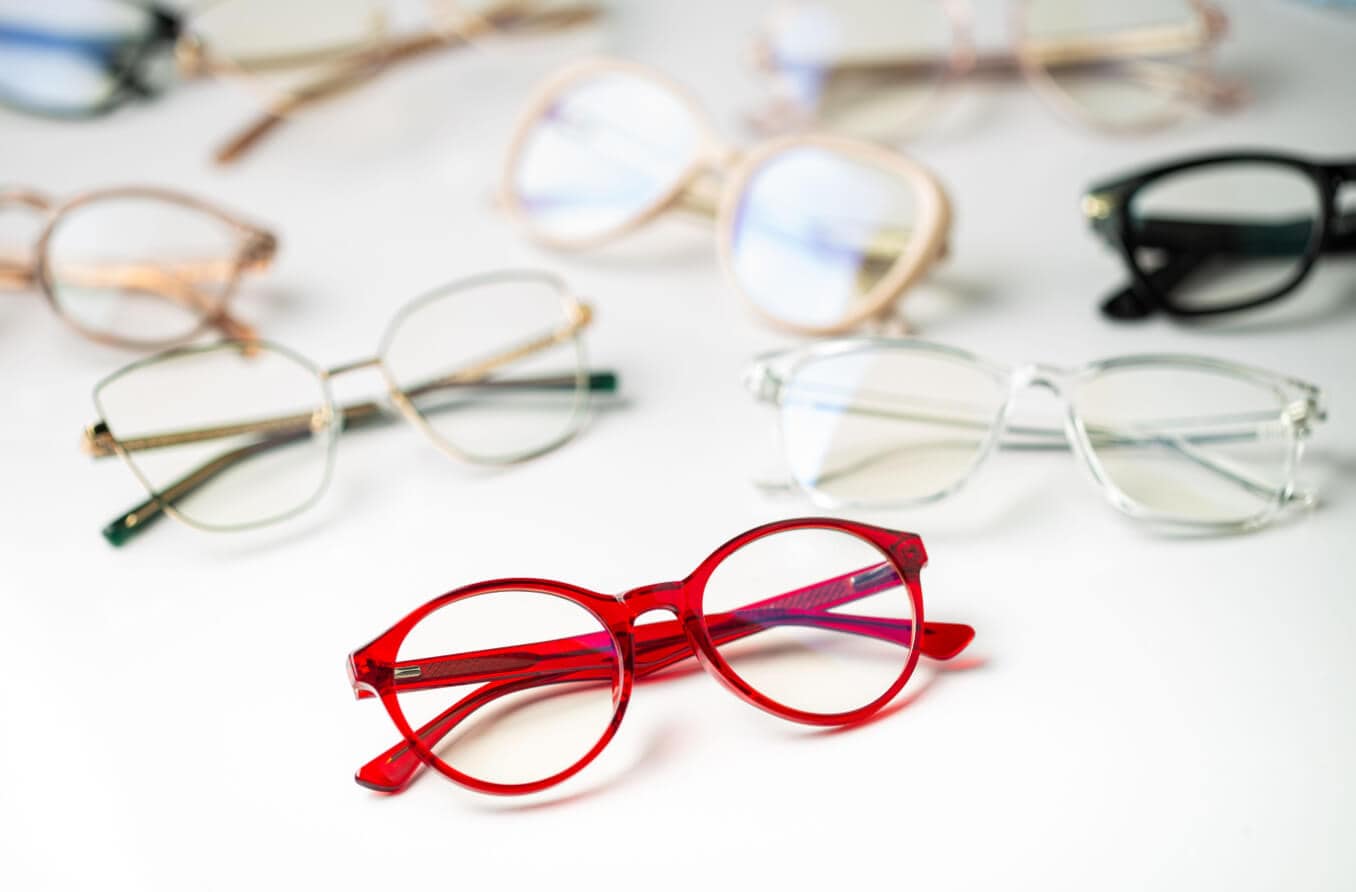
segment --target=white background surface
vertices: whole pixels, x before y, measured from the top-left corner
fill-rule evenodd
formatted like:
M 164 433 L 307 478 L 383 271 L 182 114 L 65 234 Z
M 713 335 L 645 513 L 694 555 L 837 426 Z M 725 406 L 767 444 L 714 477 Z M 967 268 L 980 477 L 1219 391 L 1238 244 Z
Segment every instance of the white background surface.
M 486 888 L 761 888 L 775 881 L 832 888 L 1350 889 L 1355 870 L 1356 606 L 1353 591 L 1356 288 L 1351 267 L 1333 263 L 1284 307 L 1207 328 L 1103 323 L 1094 306 L 1121 273 L 1076 212 L 1081 187 L 1093 178 L 1191 149 L 1261 144 L 1321 155 L 1356 153 L 1351 83 L 1356 21 L 1289 2 L 1234 3 L 1224 66 L 1251 81 L 1255 102 L 1230 118 L 1201 117 L 1147 139 L 1113 141 L 1064 125 L 1026 88 L 967 84 L 950 93 L 945 122 L 908 147 L 944 179 L 958 210 L 950 260 L 910 302 L 925 335 L 1001 358 L 1071 364 L 1118 353 L 1181 350 L 1251 361 L 1325 386 L 1332 420 L 1315 438 L 1305 474 L 1326 496 L 1319 510 L 1253 536 L 1172 540 L 1139 529 L 1103 503 L 1067 454 L 999 454 L 968 490 L 944 507 L 859 517 L 921 532 L 933 559 L 923 578 L 930 618 L 973 623 L 982 667 L 946 673 L 888 718 L 842 734 L 784 724 L 741 703 L 703 674 L 637 688 L 619 736 L 601 758 L 567 785 L 531 800 L 479 797 L 428 773 L 401 796 L 383 797 L 353 785 L 352 771 L 391 742 L 392 726 L 377 701 L 353 702 L 343 657 L 434 594 L 485 577 L 544 574 L 608 592 L 686 574 L 722 540 L 758 522 L 811 511 L 803 502 L 763 497 L 749 482 L 770 463 L 771 417 L 740 389 L 747 358 L 784 340 L 756 326 L 721 280 L 709 231 L 678 219 L 601 255 L 556 258 L 523 245 L 493 206 L 489 191 L 515 111 L 535 79 L 580 50 L 604 47 L 662 65 L 694 88 L 732 134 L 754 88 L 739 55 L 760 3 L 630 3 L 602 37 L 450 55 L 396 72 L 360 94 L 287 126 L 236 170 L 209 164 L 208 148 L 250 112 L 250 96 L 231 84 L 191 85 L 97 123 L 65 125 L 0 115 L 0 178 L 56 193 L 135 181 L 179 186 L 225 202 L 281 231 L 280 263 L 238 305 L 264 332 L 327 365 L 369 354 L 395 307 L 438 282 L 507 264 L 560 270 L 599 310 L 590 345 L 597 366 L 620 370 L 627 399 L 566 449 L 525 466 L 491 474 L 451 463 L 408 427 L 343 439 L 334 484 L 321 506 L 296 522 L 246 535 L 207 535 L 166 522 L 121 551 L 105 545 L 98 528 L 142 495 L 123 466 L 85 459 L 76 448 L 94 380 L 130 359 L 72 335 L 30 294 L 0 303 L 0 663 L 0 886 L 7 889 Z M 1001 42 L 1005 4 L 982 0 L 981 42 Z M 379 381 L 353 375 L 339 395 L 376 390 Z

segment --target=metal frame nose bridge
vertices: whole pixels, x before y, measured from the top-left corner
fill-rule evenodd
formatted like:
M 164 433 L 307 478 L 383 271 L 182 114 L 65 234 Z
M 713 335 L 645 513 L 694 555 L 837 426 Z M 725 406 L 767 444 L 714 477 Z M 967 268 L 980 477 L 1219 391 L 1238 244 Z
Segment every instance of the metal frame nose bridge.
M 369 368 L 381 367 L 382 361 L 379 355 L 340 364 L 329 368 L 324 371 L 325 378 L 332 379 L 356 371 Z

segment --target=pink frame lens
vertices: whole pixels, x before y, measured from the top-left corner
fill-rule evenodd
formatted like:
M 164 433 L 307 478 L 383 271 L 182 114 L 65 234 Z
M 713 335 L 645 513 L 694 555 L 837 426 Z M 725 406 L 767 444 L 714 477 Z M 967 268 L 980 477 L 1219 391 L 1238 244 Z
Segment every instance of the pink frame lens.
M 837 519 L 805 518 L 768 524 L 739 535 L 719 548 L 684 580 L 643 586 L 614 596 L 544 579 L 502 579 L 459 588 L 423 605 L 378 638 L 349 656 L 349 672 L 357 698 L 380 697 L 403 739 L 362 767 L 355 778 L 363 786 L 393 794 L 404 789 L 422 765 L 429 765 L 461 785 L 486 793 L 517 794 L 543 790 L 573 776 L 601 752 L 619 727 L 635 680 L 691 657 L 742 699 L 774 715 L 812 725 L 848 725 L 871 717 L 903 689 L 922 655 L 942 661 L 958 655 L 974 637 L 969 625 L 925 622 L 919 575 L 927 556 L 917 535 Z M 594 745 L 566 769 L 529 783 L 496 783 L 473 777 L 450 766 L 433 752 L 439 741 L 475 710 L 511 693 L 562 682 L 611 682 L 614 706 L 611 720 Z M 783 704 L 748 683 L 727 663 L 720 646 L 783 625 L 805 626 L 887 641 L 907 648 L 896 679 L 883 693 L 858 708 L 835 712 L 811 712 Z M 537 592 L 570 601 L 594 616 L 602 629 L 592 634 L 401 662 L 397 655 L 408 634 L 429 615 L 457 601 L 502 591 Z M 712 574 L 734 553 L 765 537 L 796 530 L 827 530 L 853 537 L 879 554 L 879 561 L 827 580 L 806 580 L 806 586 L 715 615 L 702 613 L 703 597 Z M 481 685 L 416 730 L 406 719 L 397 697 L 402 692 L 462 684 Z M 830 610 L 889 588 L 889 582 L 904 584 L 911 609 L 912 620 L 857 616 Z M 636 626 L 636 618 L 653 610 L 669 612 L 673 619 Z M 620 677 L 604 655 L 609 652 L 620 655 Z

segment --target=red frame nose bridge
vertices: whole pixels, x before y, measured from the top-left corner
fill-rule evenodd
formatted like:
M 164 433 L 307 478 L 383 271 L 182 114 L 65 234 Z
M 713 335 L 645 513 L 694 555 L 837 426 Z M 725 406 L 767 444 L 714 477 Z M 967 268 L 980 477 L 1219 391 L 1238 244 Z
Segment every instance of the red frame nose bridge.
M 679 616 L 685 606 L 686 596 L 683 583 L 675 581 L 647 585 L 626 591 L 620 596 L 620 600 L 625 604 L 633 619 L 653 610 L 663 610 Z

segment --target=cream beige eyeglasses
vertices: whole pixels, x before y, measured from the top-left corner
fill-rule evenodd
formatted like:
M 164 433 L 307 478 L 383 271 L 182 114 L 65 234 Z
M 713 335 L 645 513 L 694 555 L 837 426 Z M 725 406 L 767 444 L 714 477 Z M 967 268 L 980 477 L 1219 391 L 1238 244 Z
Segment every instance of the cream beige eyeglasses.
M 274 258 L 278 241 L 269 230 L 197 198 L 158 187 L 126 186 L 85 192 L 61 201 L 27 188 L 0 189 L 0 215 L 23 213 L 41 215 L 39 234 L 30 250 L 0 245 L 0 290 L 40 292 L 62 320 L 86 337 L 104 344 L 137 349 L 159 349 L 185 342 L 213 328 L 228 337 L 253 338 L 254 329 L 231 315 L 228 307 L 242 276 L 266 269 Z
M 501 203 L 532 239 L 557 249 L 579 250 L 601 246 L 638 228 L 667 211 L 683 209 L 715 220 L 718 248 L 725 271 L 737 291 L 763 320 L 783 329 L 808 334 L 834 333 L 893 315 L 895 302 L 946 253 L 951 214 L 947 196 L 935 177 L 911 159 L 868 143 L 826 134 L 797 135 L 769 141 L 742 152 L 720 142 L 710 121 L 687 91 L 656 71 L 623 60 L 593 59 L 571 65 L 545 81 L 530 100 L 511 141 L 501 181 Z
M 1213 51 L 1227 31 L 1227 18 L 1217 7 L 1202 0 L 1010 0 L 1012 48 L 1000 51 L 976 50 L 972 0 L 899 0 L 887 4 L 868 0 L 799 0 L 778 5 L 765 21 L 754 46 L 754 66 L 768 78 L 772 100 L 753 117 L 763 130 L 779 130 L 819 120 L 866 132 L 907 129 L 925 121 L 945 85 L 965 77 L 1023 77 L 1063 116 L 1097 129 L 1115 132 L 1148 130 L 1170 125 L 1192 108 L 1227 109 L 1242 100 L 1244 90 L 1214 74 Z
M 97 458 L 119 456 L 148 492 L 149 499 L 120 514 L 102 530 L 110 543 L 119 546 L 166 514 L 201 530 L 239 531 L 284 520 L 315 504 L 330 479 L 337 437 L 343 431 L 374 426 L 402 417 L 420 429 L 445 453 L 471 463 L 499 465 L 524 461 L 564 445 L 584 426 L 590 394 L 616 391 L 616 373 L 588 370 L 583 335 L 593 311 L 552 274 L 505 270 L 447 284 L 407 304 L 389 324 L 375 356 L 324 369 L 289 349 L 267 342 L 234 340 L 214 345 L 179 348 L 132 364 L 99 382 L 93 395 L 100 419 L 85 431 L 84 451 Z M 386 397 L 339 405 L 329 389 L 333 378 L 363 369 L 377 369 L 385 383 Z

